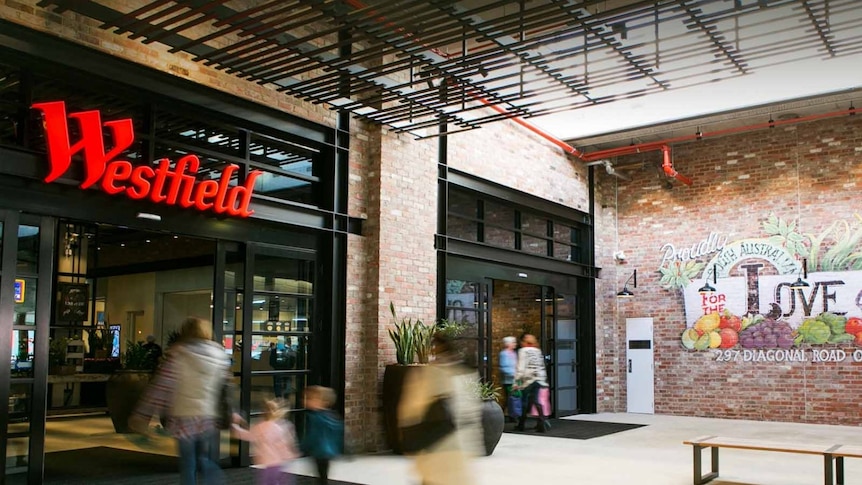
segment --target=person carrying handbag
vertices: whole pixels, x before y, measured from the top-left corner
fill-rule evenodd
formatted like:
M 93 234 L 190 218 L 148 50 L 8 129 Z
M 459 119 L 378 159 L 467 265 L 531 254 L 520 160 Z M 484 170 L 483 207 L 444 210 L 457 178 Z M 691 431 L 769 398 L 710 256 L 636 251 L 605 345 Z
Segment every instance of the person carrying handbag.
M 478 373 L 462 364 L 448 337 L 438 332 L 434 337 L 432 350 L 434 358 L 430 365 L 417 368 L 405 385 L 398 411 L 399 423 L 404 441 L 405 451 L 411 454 L 422 485 L 475 485 L 476 479 L 471 466 L 471 458 L 480 454 L 483 450 L 481 423 L 481 403 L 470 391 L 470 384 L 478 381 Z M 450 417 L 445 420 L 428 422 L 434 414 L 438 419 L 441 413 Z M 416 440 L 422 440 L 421 446 L 416 446 Z M 452 421 L 447 425 L 443 421 Z M 428 425 L 436 429 L 427 429 Z
M 515 388 L 521 390 L 522 408 L 516 429 L 524 432 L 526 419 L 531 405 L 536 406 L 538 423 L 535 428 L 537 432 L 544 433 L 550 429 L 550 424 L 547 419 L 550 409 L 544 409 L 539 398 L 539 389 L 548 387 L 544 356 L 538 345 L 536 337 L 530 334 L 525 334 L 521 341 L 521 347 L 518 352 L 518 362 L 515 377 Z

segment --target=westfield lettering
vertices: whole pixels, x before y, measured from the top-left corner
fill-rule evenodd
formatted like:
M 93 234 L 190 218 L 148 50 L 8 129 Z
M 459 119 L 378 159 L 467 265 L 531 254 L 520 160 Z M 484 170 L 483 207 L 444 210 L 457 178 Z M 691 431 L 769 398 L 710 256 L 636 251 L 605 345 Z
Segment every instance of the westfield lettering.
M 156 167 L 145 165 L 132 165 L 128 160 L 113 160 L 134 142 L 134 128 L 131 118 L 102 122 L 99 111 L 84 111 L 66 114 L 65 102 L 34 103 L 33 107 L 43 113 L 50 167 L 44 182 L 53 182 L 69 170 L 74 155 L 80 152 L 84 163 L 84 179 L 79 186 L 84 190 L 98 183 L 103 191 L 112 195 L 123 194 L 132 199 L 148 199 L 154 202 L 188 208 L 193 207 L 201 211 L 210 210 L 218 214 L 247 217 L 255 211 L 248 209 L 255 180 L 263 172 L 255 170 L 250 172 L 244 185 L 230 187 L 230 179 L 241 168 L 234 164 L 227 165 L 218 179 L 198 181 L 195 177 L 200 167 L 200 161 L 196 155 L 187 155 L 179 159 L 173 167 L 167 158 L 160 159 Z M 80 140 L 72 144 L 69 135 L 68 118 L 76 120 L 81 134 Z M 105 151 L 103 127 L 110 131 L 114 145 L 109 151 Z

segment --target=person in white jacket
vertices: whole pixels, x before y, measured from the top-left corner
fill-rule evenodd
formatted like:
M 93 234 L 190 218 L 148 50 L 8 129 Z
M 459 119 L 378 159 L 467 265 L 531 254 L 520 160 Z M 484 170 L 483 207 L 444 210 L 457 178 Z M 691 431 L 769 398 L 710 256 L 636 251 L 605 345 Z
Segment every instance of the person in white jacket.
M 280 400 L 266 400 L 265 405 L 264 420 L 253 425 L 247 430 L 240 426 L 244 421 L 239 414 L 234 414 L 234 422 L 231 427 L 232 432 L 237 438 L 251 442 L 254 463 L 262 467 L 258 475 L 257 483 L 261 485 L 288 485 L 292 483 L 291 477 L 285 468 L 288 463 L 299 455 L 297 448 L 295 430 L 292 423 L 284 419 L 286 408 Z
M 544 433 L 551 427 L 546 418 L 550 411 L 549 409 L 544 409 L 539 399 L 539 389 L 548 387 L 544 356 L 534 335 L 526 334 L 521 339 L 521 347 L 518 351 L 518 359 L 514 387 L 521 390 L 522 396 L 522 412 L 516 427 L 517 431 L 524 431 L 526 417 L 529 412 L 531 403 L 536 408 L 538 420 L 536 431 Z
M 221 391 L 229 374 L 229 359 L 222 346 L 212 340 L 212 326 L 208 321 L 190 316 L 182 323 L 179 340 L 168 351 L 167 358 L 157 372 L 137 406 L 129 422 L 131 428 L 142 433 L 149 433 L 149 421 L 156 415 L 164 417 L 166 430 L 177 440 L 179 450 L 180 480 L 182 485 L 196 485 L 198 476 L 204 484 L 219 484 L 224 482 L 224 476 L 218 463 L 218 404 Z

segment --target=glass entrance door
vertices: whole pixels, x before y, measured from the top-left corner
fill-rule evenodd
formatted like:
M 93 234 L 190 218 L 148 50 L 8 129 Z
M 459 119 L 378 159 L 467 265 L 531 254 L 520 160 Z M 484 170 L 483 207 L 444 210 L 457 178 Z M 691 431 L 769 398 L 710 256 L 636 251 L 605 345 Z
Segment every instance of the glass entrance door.
M 291 416 L 300 434 L 303 428 L 302 393 L 309 384 L 317 384 L 328 371 L 331 330 L 321 322 L 315 305 L 316 287 L 316 256 L 313 251 L 256 244 L 220 243 L 218 261 L 222 281 L 216 281 L 216 291 L 221 293 L 220 308 L 214 307 L 215 317 L 223 322 L 221 338 L 232 354 L 234 376 L 240 387 L 240 407 L 253 423 L 261 419 L 267 399 L 281 399 L 292 411 Z M 230 455 L 243 466 L 249 464 L 249 449 L 245 442 L 233 442 Z
M 558 417 L 573 415 L 578 413 L 578 371 L 579 367 L 577 330 L 576 297 L 572 295 L 557 294 L 552 300 L 546 302 L 546 306 L 549 310 L 548 322 L 553 326 L 553 350 L 554 400 L 556 404 L 556 412 Z
M 451 322 L 455 322 L 465 325 L 465 329 L 456 340 L 455 347 L 463 356 L 465 364 L 478 370 L 480 376 L 490 383 L 493 379 L 497 362 L 488 359 L 493 354 L 490 330 L 491 326 L 491 283 L 489 279 L 474 281 L 448 279 L 446 283 L 447 290 L 444 311 L 444 318 Z
M 0 361 L 9 366 L 0 373 L 0 424 L 3 428 L 0 434 L 0 452 L 4 459 L 1 480 L 7 475 L 28 473 L 28 483 L 41 483 L 44 445 L 49 343 L 48 339 L 51 305 L 51 281 L 53 266 L 53 246 L 56 222 L 53 218 L 32 216 L 12 211 L 0 211 L 0 327 Z

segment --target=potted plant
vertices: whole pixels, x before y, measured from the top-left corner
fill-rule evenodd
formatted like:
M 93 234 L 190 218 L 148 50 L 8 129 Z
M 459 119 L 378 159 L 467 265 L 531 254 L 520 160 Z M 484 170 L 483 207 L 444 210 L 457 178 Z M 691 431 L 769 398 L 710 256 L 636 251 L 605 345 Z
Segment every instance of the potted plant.
M 145 391 L 155 369 L 157 363 L 149 357 L 149 352 L 142 341 L 137 342 L 127 341 L 125 350 L 121 356 L 121 369 L 114 372 L 106 384 L 106 399 L 109 412 L 116 432 L 121 433 L 128 433 L 132 432 L 128 425 L 128 420 L 135 406 Z
M 496 447 L 502 435 L 504 428 L 504 413 L 498 402 L 500 395 L 501 388 L 496 384 L 492 382 L 482 381 L 474 381 L 471 385 L 471 393 L 482 402 L 482 419 L 483 439 L 486 456 L 491 455 Z
M 67 364 L 67 352 L 69 339 L 64 337 L 56 337 L 50 339 L 49 350 L 49 374 L 60 375 L 70 375 L 75 373 L 75 366 Z
M 382 396 L 384 428 L 387 441 L 393 452 L 399 454 L 403 452 L 397 414 L 404 384 L 411 374 L 419 371 L 421 365 L 428 365 L 431 353 L 431 342 L 436 326 L 428 326 L 420 319 L 398 317 L 393 304 L 389 303 L 393 321 L 393 328 L 388 329 L 388 333 L 395 346 L 396 352 L 396 364 L 387 365 L 384 372 Z

